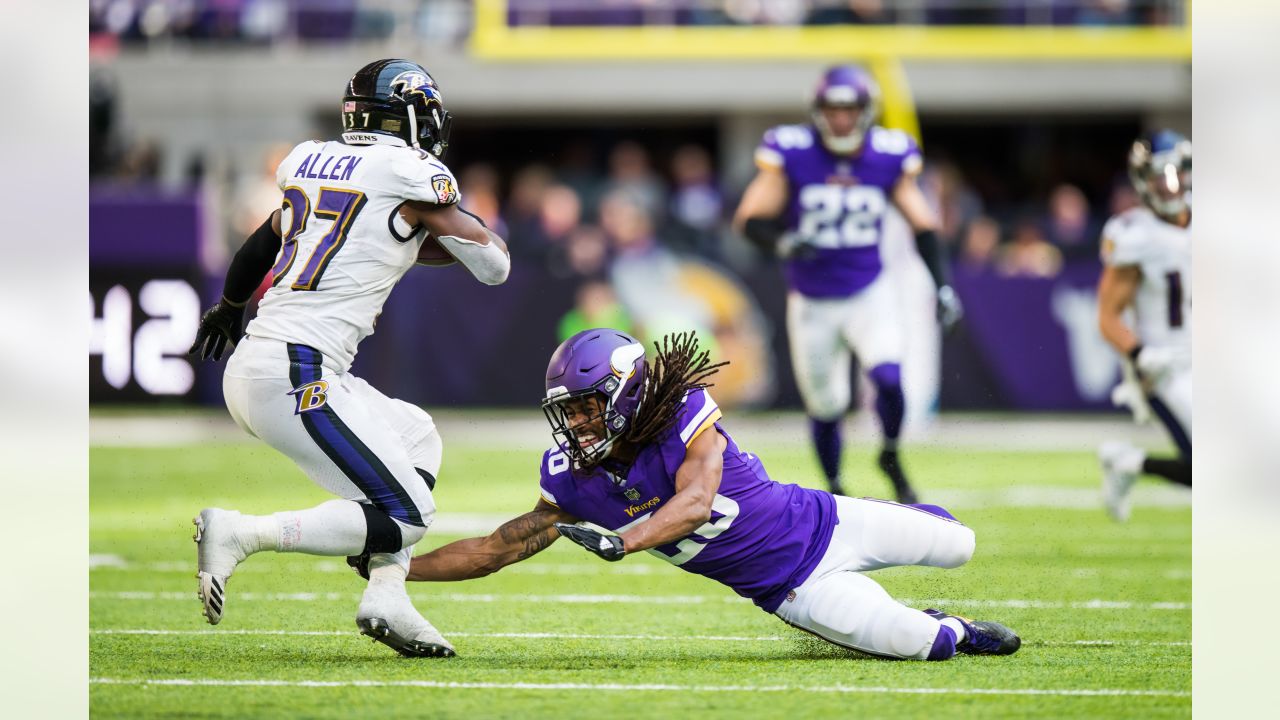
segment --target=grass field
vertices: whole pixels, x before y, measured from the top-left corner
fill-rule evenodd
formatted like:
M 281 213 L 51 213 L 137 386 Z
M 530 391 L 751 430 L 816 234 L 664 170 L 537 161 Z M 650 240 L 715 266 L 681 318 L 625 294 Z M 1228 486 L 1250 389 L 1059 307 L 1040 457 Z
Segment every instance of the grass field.
M 896 598 L 1011 625 L 1024 637 L 1023 650 L 1011 657 L 959 657 L 944 664 L 871 659 L 815 640 L 765 614 L 723 587 L 643 555 L 608 565 L 565 541 L 490 578 L 454 584 L 414 584 L 410 589 L 416 604 L 459 648 L 453 660 L 408 660 L 356 634 L 353 618 L 363 583 L 338 559 L 261 554 L 241 566 L 230 583 L 226 618 L 214 629 L 204 623 L 197 598 L 191 517 L 206 505 L 259 513 L 305 507 L 328 498 L 285 458 L 264 445 L 244 444 L 91 448 L 90 702 L 93 715 L 103 717 L 618 717 L 740 716 L 745 717 L 1183 717 L 1191 712 L 1191 509 L 1175 503 L 1139 505 L 1128 525 L 1115 525 L 1090 501 L 1098 480 L 1092 453 L 919 449 L 906 458 L 928 501 L 942 501 L 978 533 L 974 560 L 961 569 L 899 568 L 873 574 Z M 538 453 L 508 450 L 498 437 L 492 446 L 449 444 L 437 493 L 438 519 L 419 552 L 533 507 Z M 817 471 L 807 448 L 754 446 L 774 477 L 817 486 Z M 854 448 L 845 460 L 861 480 L 856 494 L 880 494 L 885 484 L 871 473 L 871 449 Z

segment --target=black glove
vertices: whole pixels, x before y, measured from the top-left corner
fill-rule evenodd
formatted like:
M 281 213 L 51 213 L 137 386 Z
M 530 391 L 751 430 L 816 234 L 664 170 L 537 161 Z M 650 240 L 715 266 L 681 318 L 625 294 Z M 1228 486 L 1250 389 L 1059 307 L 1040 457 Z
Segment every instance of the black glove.
M 605 535 L 590 529 L 572 524 L 560 523 L 554 523 L 555 528 L 559 531 L 560 535 L 578 544 L 607 561 L 617 561 L 623 558 L 626 553 L 624 549 L 622 539 L 615 535 Z
M 369 580 L 369 567 L 370 554 L 366 552 L 362 554 L 350 556 L 346 558 L 347 564 L 365 580 Z
M 937 318 L 944 332 L 951 330 L 964 315 L 963 307 L 958 296 L 952 287 L 943 284 L 937 291 Z
M 243 334 L 242 321 L 245 306 L 234 306 L 224 299 L 207 311 L 201 319 L 194 342 L 187 353 L 195 354 L 199 353 L 202 359 L 220 360 L 229 342 L 233 349 Z

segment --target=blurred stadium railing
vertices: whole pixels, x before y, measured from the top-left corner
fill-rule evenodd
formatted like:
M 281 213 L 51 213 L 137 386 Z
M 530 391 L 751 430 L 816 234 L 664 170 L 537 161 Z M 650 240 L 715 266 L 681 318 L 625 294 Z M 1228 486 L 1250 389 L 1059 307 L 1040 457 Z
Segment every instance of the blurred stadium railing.
M 1190 130 L 1190 32 L 1186 2 L 1109 0 L 693 1 L 570 2 L 566 0 L 359 0 L 113 0 L 91 3 L 91 401 L 220 401 L 218 367 L 191 365 L 179 351 L 193 330 L 192 309 L 215 298 L 230 252 L 277 202 L 272 169 L 293 142 L 336 135 L 336 100 L 352 71 L 375 57 L 410 56 L 433 70 L 457 119 L 449 161 L 462 185 L 465 204 L 508 235 L 518 266 L 508 287 L 482 288 L 455 269 L 409 273 L 358 358 L 355 370 L 392 395 L 429 405 L 519 405 L 536 396 L 545 358 L 560 336 L 586 324 L 620 324 L 653 334 L 676 326 L 700 328 L 719 354 L 737 363 L 722 379 L 721 400 L 760 406 L 797 405 L 782 324 L 784 292 L 777 268 L 728 231 L 726 220 L 752 171 L 751 153 L 763 130 L 778 122 L 804 122 L 807 94 L 821 68 L 834 61 L 860 60 L 875 72 L 885 90 L 884 122 L 919 136 L 928 158 L 921 184 L 939 211 L 970 318 L 945 344 L 931 330 L 925 285 L 905 233 L 894 233 L 884 253 L 906 278 L 903 302 L 917 309 L 908 391 L 917 416 L 942 408 L 1102 409 L 1116 363 L 1093 329 L 1091 287 L 1097 273 L 1097 230 L 1105 217 L 1135 201 L 1123 179 L 1126 146 L 1144 126 Z M 452 314 L 457 302 L 490 310 L 481 321 Z

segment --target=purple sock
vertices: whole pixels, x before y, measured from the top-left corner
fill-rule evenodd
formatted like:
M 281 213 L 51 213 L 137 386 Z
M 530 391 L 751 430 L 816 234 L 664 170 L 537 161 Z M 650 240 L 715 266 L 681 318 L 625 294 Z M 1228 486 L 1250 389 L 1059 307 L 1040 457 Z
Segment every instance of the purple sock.
M 945 509 L 939 506 L 930 504 L 910 504 L 909 506 L 937 516 L 956 521 L 958 522 L 957 518 L 950 513 Z
M 954 631 L 949 627 L 940 624 L 939 629 L 927 658 L 926 659 L 930 661 L 948 660 L 956 654 L 956 636 Z
M 810 427 L 814 446 L 824 474 L 829 482 L 833 482 L 838 479 L 842 446 L 840 420 L 826 421 L 810 418 Z
M 896 363 L 885 363 L 870 369 L 869 376 L 876 388 L 877 394 L 875 404 L 886 440 L 895 442 L 899 436 L 905 411 L 905 400 L 901 384 L 901 375 L 900 366 Z

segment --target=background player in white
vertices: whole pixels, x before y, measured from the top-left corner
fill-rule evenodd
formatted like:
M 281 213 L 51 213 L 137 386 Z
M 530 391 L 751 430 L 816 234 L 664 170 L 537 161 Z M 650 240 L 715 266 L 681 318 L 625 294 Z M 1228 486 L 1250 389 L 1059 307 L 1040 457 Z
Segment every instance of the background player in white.
M 734 219 L 735 228 L 759 246 L 784 258 L 784 270 L 789 286 L 787 327 L 797 385 L 809 416 L 813 444 L 832 493 L 840 494 L 841 424 L 851 400 L 850 363 L 854 353 L 876 389 L 876 408 L 885 438 L 878 465 L 892 483 L 898 501 L 913 504 L 917 499 L 899 460 L 898 445 L 905 409 L 901 367 L 905 338 L 896 278 L 883 270 L 880 244 L 889 203 L 897 208 L 915 233 L 916 245 L 938 289 L 937 313 L 945 328 L 955 323 L 962 313 L 958 297 L 949 285 L 947 266 L 936 233 L 937 220 L 916 181 L 923 163 L 915 141 L 904 132 L 876 126 L 880 89 L 868 72 L 853 66 L 837 66 L 824 73 L 813 96 L 812 124 L 778 126 L 767 131 L 755 155 L 759 172 L 747 188 Z
M 1129 406 L 1139 422 L 1145 422 L 1153 412 L 1166 427 L 1179 451 L 1178 458 L 1154 458 L 1129 443 L 1115 441 L 1104 444 L 1099 451 L 1103 472 L 1103 490 L 1107 509 L 1115 520 L 1126 521 L 1130 512 L 1129 493 L 1139 474 L 1157 475 L 1179 485 L 1191 486 L 1191 333 L 1191 142 L 1175 132 L 1161 131 L 1135 141 L 1129 156 L 1129 175 L 1145 204 L 1112 217 L 1103 229 L 1101 254 L 1105 267 L 1098 288 L 1100 330 L 1107 341 L 1123 356 L 1125 381 L 1112 393 L 1116 403 Z M 1126 322 L 1126 312 L 1132 307 L 1134 324 Z
M 225 611 L 227 579 L 248 554 L 266 550 L 333 556 L 370 554 L 370 580 L 356 615 L 360 630 L 407 656 L 452 656 L 453 648 L 413 607 L 403 586 L 413 545 L 423 536 L 435 510 L 431 492 L 441 463 L 441 441 L 431 417 L 419 407 L 385 396 L 349 372 L 359 342 L 370 334 L 389 292 L 421 256 L 425 264 L 463 263 L 482 283 L 504 283 L 511 265 L 504 241 L 459 207 L 455 178 L 440 159 L 447 147 L 450 119 L 434 81 L 422 66 L 405 60 L 379 60 L 364 67 L 350 79 L 342 105 L 343 141 L 307 141 L 296 146 L 277 169 L 283 203 L 238 251 L 227 273 L 223 299 L 203 316 L 192 351 L 219 360 L 228 343 L 235 348 L 224 373 L 224 397 L 232 417 L 245 430 L 292 458 L 313 481 L 341 498 L 307 509 L 257 517 L 215 508 L 203 509 L 195 520 L 200 594 L 209 623 L 218 624 Z M 272 282 L 242 340 L 240 327 L 244 306 L 269 270 Z

